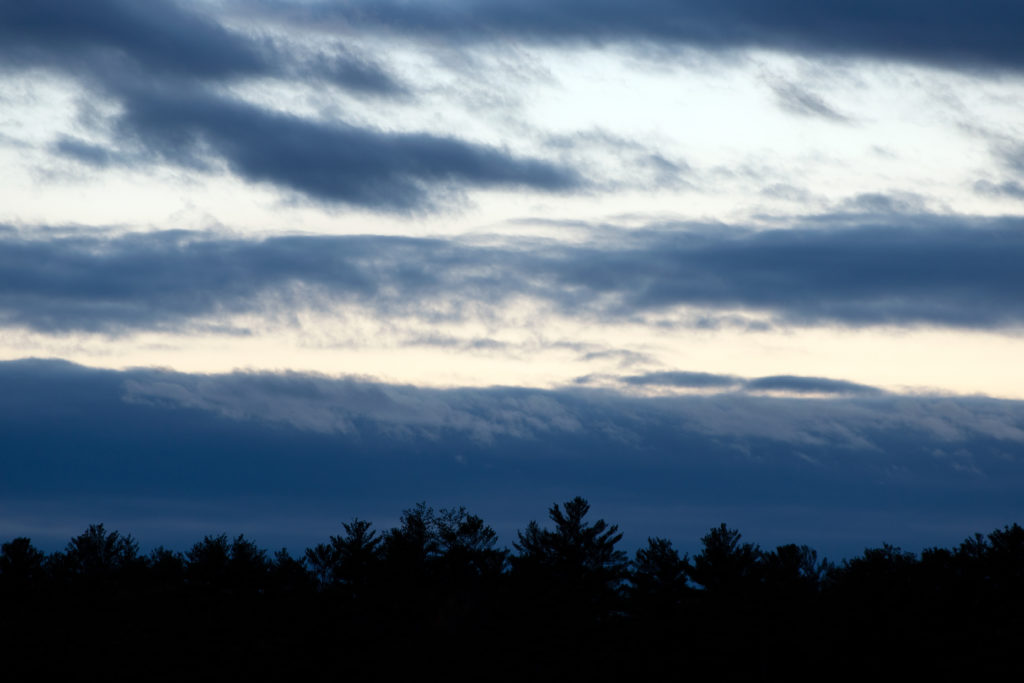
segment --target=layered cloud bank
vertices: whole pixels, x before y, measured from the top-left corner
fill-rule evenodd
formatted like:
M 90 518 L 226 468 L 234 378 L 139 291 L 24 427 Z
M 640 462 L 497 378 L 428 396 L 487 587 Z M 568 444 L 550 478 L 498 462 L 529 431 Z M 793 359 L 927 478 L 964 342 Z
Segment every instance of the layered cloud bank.
M 475 306 L 498 308 L 521 297 L 558 310 L 609 322 L 685 306 L 745 310 L 762 313 L 778 323 L 797 325 L 836 323 L 853 326 L 927 324 L 956 327 L 1019 328 L 1024 322 L 1020 301 L 1024 294 L 1024 223 L 1019 219 L 962 219 L 923 215 L 848 223 L 840 217 L 807 221 L 788 229 L 755 231 L 727 225 L 675 225 L 643 230 L 602 230 L 602 239 L 585 244 L 516 239 L 483 245 L 468 240 L 370 236 L 287 236 L 257 240 L 187 232 L 167 232 L 111 236 L 74 234 L 42 239 L 35 233 L 0 232 L 4 288 L 0 309 L 5 321 L 39 330 L 115 330 L 179 325 L 193 317 L 256 312 L 275 305 L 294 308 L 358 304 L 385 316 L 427 317 L 442 306 L 469 311 Z
M 709 397 L 633 398 L 605 390 L 510 388 L 437 390 L 297 374 L 190 375 L 156 370 L 100 371 L 47 360 L 2 363 L 2 462 L 3 534 L 30 533 L 45 545 L 62 543 L 75 526 L 95 521 L 130 529 L 153 544 L 187 540 L 199 532 L 237 531 L 255 535 L 264 543 L 300 545 L 337 530 L 339 522 L 358 514 L 385 525 L 418 499 L 441 505 L 465 504 L 499 528 L 504 541 L 553 502 L 578 494 L 589 498 L 601 515 L 636 533 L 660 533 L 685 545 L 724 520 L 761 542 L 808 541 L 836 557 L 888 540 L 912 547 L 956 543 L 973 529 L 994 527 L 1021 516 L 1020 488 L 1024 483 L 1024 408 L 1019 401 L 883 395 L 819 399 L 772 398 L 739 391 Z

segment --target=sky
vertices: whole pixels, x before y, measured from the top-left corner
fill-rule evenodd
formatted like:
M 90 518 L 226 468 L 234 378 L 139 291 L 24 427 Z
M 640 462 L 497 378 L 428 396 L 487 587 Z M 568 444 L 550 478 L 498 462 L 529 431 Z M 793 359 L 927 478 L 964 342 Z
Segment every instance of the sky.
M 355 515 L 385 527 L 420 499 L 437 506 L 465 505 L 496 527 L 505 543 L 552 504 L 581 494 L 635 546 L 658 534 L 686 549 L 723 520 L 763 545 L 804 541 L 840 558 L 889 541 L 913 550 L 952 543 L 1024 518 L 1024 147 L 1024 6 L 1004 0 L 791 0 L 768 4 L 751 0 L 148 0 L 0 0 L 0 538 L 26 534 L 51 549 L 93 521 L 134 534 L 146 545 L 191 543 L 205 533 L 244 532 L 266 543 L 296 547 L 321 541 Z

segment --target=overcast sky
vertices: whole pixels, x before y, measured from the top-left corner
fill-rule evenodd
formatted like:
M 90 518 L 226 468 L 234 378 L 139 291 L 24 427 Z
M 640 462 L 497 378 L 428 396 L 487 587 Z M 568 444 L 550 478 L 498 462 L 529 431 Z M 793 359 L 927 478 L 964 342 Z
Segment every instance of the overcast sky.
M 0 346 L 9 424 L 46 423 L 47 466 L 28 426 L 6 432 L 0 536 L 30 533 L 55 540 L 78 523 L 120 521 L 158 536 L 183 518 L 183 529 L 259 531 L 284 540 L 309 521 L 267 523 L 269 510 L 315 500 L 323 477 L 365 476 L 372 483 L 332 501 L 324 533 L 355 513 L 394 521 L 402 507 L 434 494 L 452 505 L 480 501 L 510 530 L 542 515 L 554 496 L 590 495 L 638 531 L 683 536 L 735 516 L 780 542 L 816 539 L 842 553 L 875 539 L 923 545 L 1018 520 L 1024 507 L 1006 494 L 1024 475 L 1024 59 L 1024 5 L 997 0 L 793 0 L 779 4 L 751 0 L 147 0 L 0 0 Z M 261 442 L 250 507 L 234 502 L 243 490 L 220 475 L 240 465 L 233 451 Z M 177 465 L 134 459 L 171 426 L 191 453 Z M 284 455 L 260 440 L 267 428 L 297 444 Z M 121 424 L 142 405 L 150 432 Z M 312 458 L 290 476 L 280 475 L 304 447 Z M 276 478 L 294 482 L 287 491 L 264 490 Z M 207 472 L 196 459 L 225 461 Z M 96 475 L 64 478 L 78 466 Z M 395 462 L 361 459 L 390 452 Z M 677 521 L 656 527 L 668 509 Z

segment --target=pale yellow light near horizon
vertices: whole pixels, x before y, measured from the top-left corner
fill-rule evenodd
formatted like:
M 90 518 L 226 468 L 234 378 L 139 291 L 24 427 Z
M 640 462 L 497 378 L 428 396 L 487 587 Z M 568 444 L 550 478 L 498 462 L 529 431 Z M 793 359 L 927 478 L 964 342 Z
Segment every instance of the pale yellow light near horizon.
M 438 345 L 429 337 L 416 339 L 417 326 L 380 326 L 370 319 L 347 318 L 344 330 L 327 319 L 308 314 L 302 324 L 309 332 L 283 329 L 246 336 L 213 333 L 180 335 L 150 332 L 119 338 L 79 334 L 59 336 L 7 331 L 0 334 L 0 359 L 11 360 L 28 356 L 61 358 L 88 366 L 111 368 L 153 367 L 200 373 L 304 371 L 337 377 L 355 376 L 391 383 L 436 387 L 528 386 L 542 388 L 573 386 L 578 378 L 593 374 L 598 385 L 626 388 L 614 379 L 650 372 L 679 371 L 725 374 L 749 378 L 776 375 L 823 377 L 862 383 L 898 393 L 938 393 L 1024 399 L 1024 369 L 1019 361 L 1024 345 L 1024 331 L 1001 333 L 922 328 L 916 329 L 815 327 L 765 331 L 684 329 L 657 330 L 641 325 L 588 326 L 567 318 L 538 319 L 538 328 L 491 328 L 487 345 L 474 345 L 486 331 L 472 325 L 419 329 L 450 345 Z

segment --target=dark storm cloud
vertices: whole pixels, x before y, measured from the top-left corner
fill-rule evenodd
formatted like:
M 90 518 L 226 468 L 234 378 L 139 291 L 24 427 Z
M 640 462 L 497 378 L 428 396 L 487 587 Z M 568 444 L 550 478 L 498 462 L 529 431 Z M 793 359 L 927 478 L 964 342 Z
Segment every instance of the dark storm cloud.
M 405 2 L 400 0 L 297 3 L 269 0 L 262 4 L 300 21 L 337 22 L 359 30 L 377 29 L 436 39 L 482 42 L 503 39 L 557 44 L 644 41 L 665 45 L 690 45 L 711 50 L 750 47 L 775 49 L 798 53 L 904 60 L 947 67 L 1024 69 L 1024 46 L 1019 35 L 1024 22 L 1024 4 L 1002 0 L 790 0 L 770 3 L 759 0 L 635 0 L 472 0 Z
M 809 227 L 757 231 L 719 225 L 602 232 L 602 242 L 583 245 L 521 239 L 483 246 L 465 241 L 374 236 L 296 236 L 254 240 L 184 232 L 136 234 L 118 237 L 68 236 L 42 231 L 45 241 L 14 231 L 0 233 L 0 320 L 44 331 L 86 330 L 107 332 L 137 328 L 169 328 L 200 316 L 326 306 L 344 301 L 367 307 L 381 316 L 428 317 L 440 307 L 458 317 L 460 307 L 498 306 L 513 297 L 528 296 L 570 315 L 614 322 L 669 311 L 680 305 L 758 311 L 786 324 L 904 325 L 925 324 L 973 328 L 1013 327 L 1024 324 L 1024 219 L 969 219 L 892 215 L 888 222 L 851 225 L 851 216 L 811 217 Z
M 202 533 L 243 532 L 269 545 L 312 545 L 337 532 L 338 521 L 358 515 L 386 525 L 419 499 L 440 506 L 465 505 L 499 529 L 504 543 L 552 503 L 583 494 L 611 521 L 620 523 L 634 547 L 652 533 L 691 543 L 723 519 L 758 541 L 807 542 L 829 553 L 853 553 L 882 540 L 914 546 L 955 543 L 969 533 L 1019 519 L 1024 511 L 1019 493 L 1024 483 L 1024 408 L 1020 402 L 970 398 L 873 396 L 820 399 L 788 399 L 738 395 L 641 399 L 598 390 L 472 389 L 439 390 L 300 374 L 191 375 L 155 370 L 101 371 L 50 361 L 0 362 L 0 536 L 32 535 L 39 543 L 59 546 L 86 524 L 102 521 L 140 536 L 146 544 L 188 544 Z

